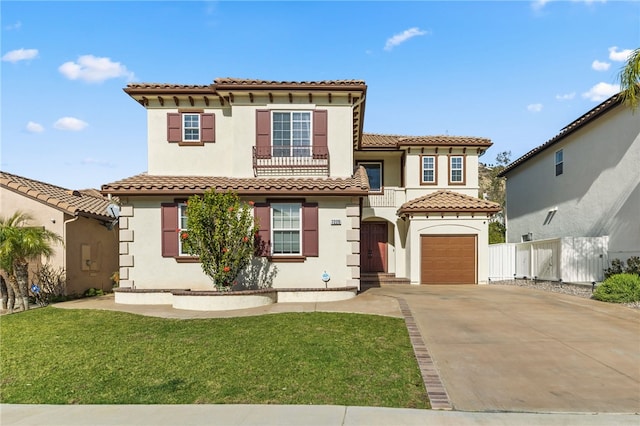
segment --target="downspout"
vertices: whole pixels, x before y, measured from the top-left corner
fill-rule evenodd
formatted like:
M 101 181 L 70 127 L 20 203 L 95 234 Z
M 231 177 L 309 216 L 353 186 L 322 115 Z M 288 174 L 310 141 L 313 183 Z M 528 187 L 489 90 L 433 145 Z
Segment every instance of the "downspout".
M 80 216 L 76 212 L 75 216 L 71 219 L 67 220 L 63 222 L 63 251 L 62 249 L 63 255 L 63 265 L 65 273 L 66 274 L 68 280 L 68 274 L 66 273 L 68 270 L 66 262 L 67 258 L 66 254 L 67 252 L 67 225 L 78 220 Z M 65 285 L 66 287 L 66 282 Z

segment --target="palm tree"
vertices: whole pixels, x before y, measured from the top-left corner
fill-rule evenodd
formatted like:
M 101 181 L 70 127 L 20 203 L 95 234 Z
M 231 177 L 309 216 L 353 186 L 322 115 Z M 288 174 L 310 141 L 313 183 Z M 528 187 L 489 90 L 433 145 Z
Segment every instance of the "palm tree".
M 8 277 L 8 284 L 13 287 L 16 295 L 20 294 L 24 310 L 28 310 L 28 270 L 29 260 L 43 256 L 48 257 L 53 254 L 53 243 L 62 242 L 61 237 L 43 227 L 31 226 L 26 225 L 34 219 L 28 214 L 19 211 L 7 218 L 0 217 L 0 266 L 6 273 Z
M 640 48 L 636 48 L 630 55 L 625 65 L 620 72 L 619 76 L 621 88 L 622 98 L 631 108 L 634 112 L 636 110 L 640 102 Z

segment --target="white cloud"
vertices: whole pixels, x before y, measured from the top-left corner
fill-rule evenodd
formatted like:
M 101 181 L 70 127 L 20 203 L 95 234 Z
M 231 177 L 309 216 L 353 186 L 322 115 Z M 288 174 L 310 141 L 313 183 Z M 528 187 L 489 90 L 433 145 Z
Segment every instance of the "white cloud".
M 118 62 L 112 62 L 110 58 L 104 57 L 96 57 L 92 55 L 84 55 L 79 57 L 77 62 L 70 61 L 61 65 L 58 69 L 64 76 L 71 80 L 82 80 L 88 82 L 102 82 L 108 79 L 114 78 L 125 77 L 130 81 L 134 79 L 133 72 L 128 71 L 126 67 Z
M 532 8 L 537 11 L 541 10 L 546 4 L 557 0 L 534 0 L 531 4 Z M 583 3 L 587 5 L 591 5 L 594 3 L 606 3 L 607 0 L 571 0 L 572 2 L 577 3 Z
M 575 96 L 575 92 L 571 92 L 573 93 L 561 94 L 555 96 L 556 100 L 562 101 L 569 100 L 573 99 Z
M 537 104 L 531 104 L 527 106 L 527 110 L 531 112 L 535 112 L 536 113 L 542 111 L 543 107 L 543 105 L 539 103 L 535 103 Z
M 89 124 L 77 118 L 71 117 L 64 117 L 57 120 L 54 124 L 54 128 L 61 130 L 76 131 L 80 131 L 87 127 Z
M 9 31 L 14 30 L 18 30 L 20 29 L 22 25 L 21 21 L 18 21 L 14 24 L 12 24 L 5 26 L 5 29 Z
M 44 131 L 44 127 L 40 124 L 32 121 L 29 121 L 26 126 L 26 130 L 30 133 L 40 133 Z
M 620 51 L 618 51 L 618 47 L 617 46 L 613 46 L 608 49 L 609 51 L 609 59 L 620 62 L 626 61 L 630 55 L 631 55 L 632 51 L 631 49 L 627 49 Z
M 3 57 L 2 55 L 2 61 L 10 62 L 15 63 L 19 61 L 26 60 L 35 59 L 38 55 L 38 49 L 26 49 L 23 48 L 7 52 Z
M 596 70 L 597 71 L 607 71 L 610 67 L 611 64 L 607 62 L 603 62 L 596 60 L 595 59 L 592 63 L 592 69 Z
M 553 0 L 536 0 L 531 3 L 532 8 L 537 11 L 542 9 L 548 3 Z
M 589 100 L 599 102 L 603 101 L 619 92 L 620 88 L 618 85 L 601 82 L 594 86 L 588 91 L 582 94 L 582 97 Z
M 388 39 L 387 40 L 384 49 L 388 51 L 410 39 L 414 37 L 423 35 L 428 34 L 428 31 L 421 30 L 417 27 L 413 27 L 406 30 L 401 33 L 395 35 Z

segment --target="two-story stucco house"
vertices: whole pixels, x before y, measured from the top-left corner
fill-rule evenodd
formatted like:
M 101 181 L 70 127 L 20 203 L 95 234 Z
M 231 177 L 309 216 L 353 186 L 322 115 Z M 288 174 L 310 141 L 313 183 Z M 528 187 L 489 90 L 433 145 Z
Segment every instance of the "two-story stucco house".
M 500 175 L 506 177 L 507 221 L 507 242 L 537 241 L 565 237 L 604 237 L 608 244 L 602 254 L 612 259 L 618 258 L 623 260 L 640 255 L 640 116 L 623 103 L 618 93 L 604 101 L 568 125 L 557 135 L 510 164 Z
M 253 201 L 261 239 L 268 243 L 263 257 L 278 269 L 272 284 L 276 288 L 359 287 L 364 274 L 381 273 L 402 278 L 411 283 L 481 283 L 487 280 L 487 218 L 500 209 L 497 205 L 475 198 L 478 192 L 478 158 L 491 144 L 488 139 L 456 137 L 408 137 L 362 134 L 367 86 L 363 81 L 348 80 L 309 82 L 288 82 L 219 78 L 210 85 L 130 84 L 123 90 L 146 109 L 148 126 L 148 172 L 104 185 L 101 192 L 118 196 L 122 203 L 120 221 L 120 286 L 142 289 L 212 289 L 208 278 L 202 272 L 197 260 L 182 253 L 178 234 L 185 225 L 185 200 L 210 188 L 236 191 L 245 201 Z M 326 285 L 321 278 L 325 272 L 331 277 Z

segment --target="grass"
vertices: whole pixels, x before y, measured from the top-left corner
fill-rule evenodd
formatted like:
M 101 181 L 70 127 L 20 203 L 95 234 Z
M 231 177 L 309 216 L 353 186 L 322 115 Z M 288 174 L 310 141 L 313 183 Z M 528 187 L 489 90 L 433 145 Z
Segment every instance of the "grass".
M 429 403 L 404 323 L 401 319 L 367 315 L 331 313 L 290 313 L 240 318 L 181 320 L 146 317 L 126 313 L 94 310 L 68 310 L 49 307 L 2 317 L 0 325 L 0 403 L 52 404 L 317 404 L 429 408 Z

